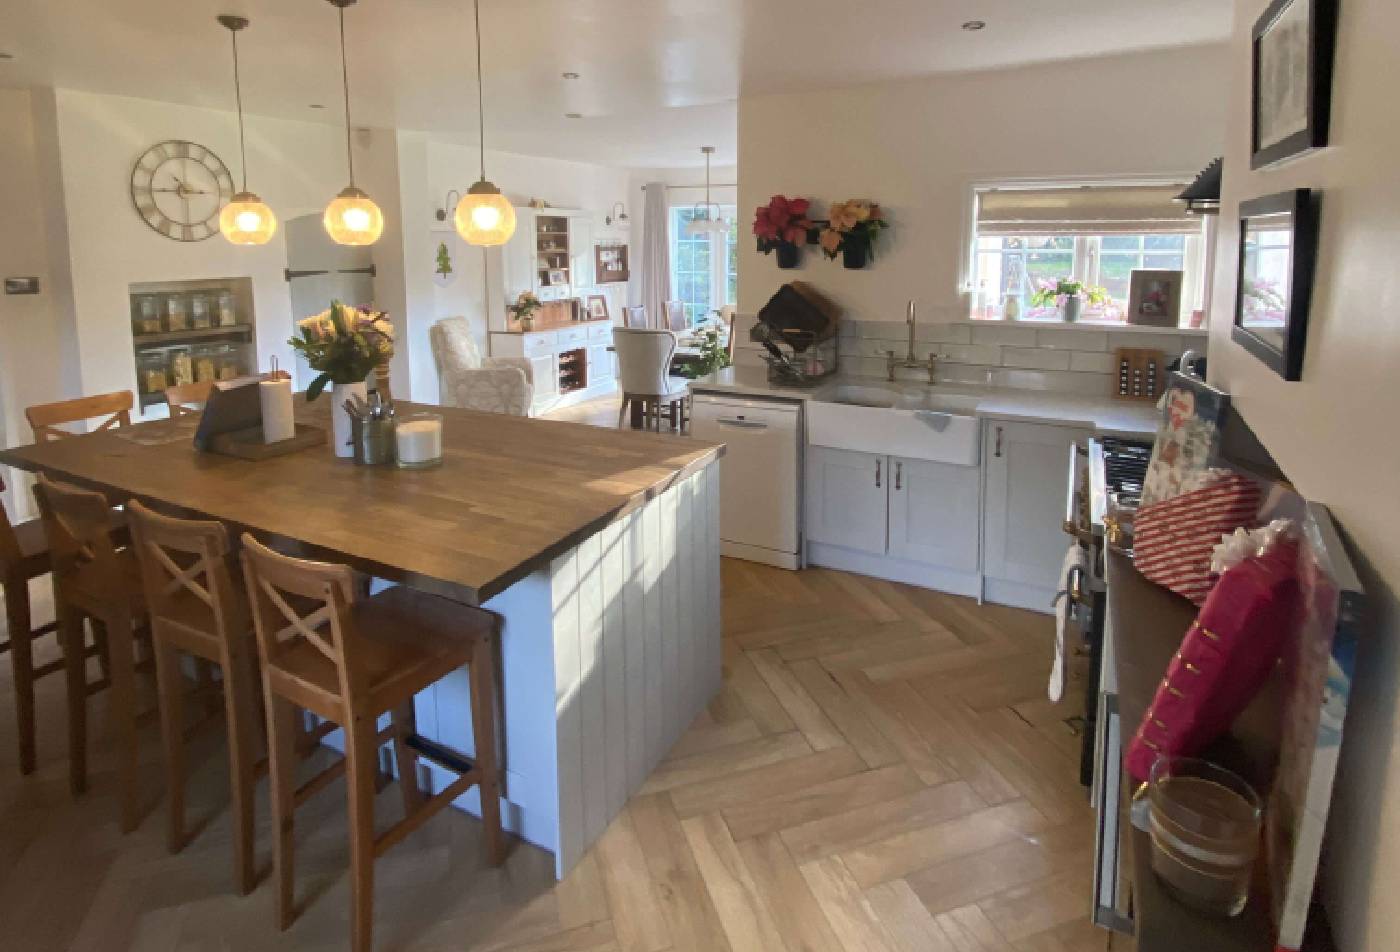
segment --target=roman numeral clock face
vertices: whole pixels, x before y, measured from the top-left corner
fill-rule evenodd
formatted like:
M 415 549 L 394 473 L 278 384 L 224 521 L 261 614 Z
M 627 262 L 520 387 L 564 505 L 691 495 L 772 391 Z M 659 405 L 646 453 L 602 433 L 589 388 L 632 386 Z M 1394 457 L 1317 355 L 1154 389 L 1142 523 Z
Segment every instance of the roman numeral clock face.
M 132 172 L 131 195 L 138 214 L 151 228 L 168 238 L 187 242 L 204 240 L 218 233 L 218 215 L 234 193 L 234 184 L 228 169 L 219 157 L 198 143 L 171 139 L 154 145 L 139 158 Z

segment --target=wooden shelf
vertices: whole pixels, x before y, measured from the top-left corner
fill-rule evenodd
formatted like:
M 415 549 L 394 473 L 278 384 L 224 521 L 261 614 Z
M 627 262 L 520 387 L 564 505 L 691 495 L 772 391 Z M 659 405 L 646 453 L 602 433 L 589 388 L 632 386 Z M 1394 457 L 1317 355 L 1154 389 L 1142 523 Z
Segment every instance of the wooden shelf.
M 207 328 L 134 335 L 135 347 L 141 349 L 229 337 L 240 337 L 251 338 L 253 327 L 247 323 L 238 325 L 218 326 Z

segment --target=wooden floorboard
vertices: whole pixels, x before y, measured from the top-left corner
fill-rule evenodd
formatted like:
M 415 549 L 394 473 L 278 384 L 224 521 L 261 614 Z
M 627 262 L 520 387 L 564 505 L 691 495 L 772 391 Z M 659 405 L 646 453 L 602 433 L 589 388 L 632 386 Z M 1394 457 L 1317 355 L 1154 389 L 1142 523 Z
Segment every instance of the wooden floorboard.
M 553 882 L 550 856 L 516 843 L 503 869 L 485 866 L 478 822 L 448 810 L 385 855 L 376 866 L 376 936 L 378 949 L 531 952 L 1086 952 L 1105 948 L 1106 935 L 1089 924 L 1092 818 L 1077 780 L 1078 748 L 1072 717 L 1082 711 L 1082 664 L 1076 659 L 1067 699 L 1054 705 L 1043 697 L 1054 631 L 1047 617 L 822 569 L 794 573 L 728 560 L 724 561 L 725 681 L 720 694 L 564 883 Z M 225 751 L 220 731 L 207 732 L 193 744 L 189 804 L 198 832 L 180 855 L 167 853 L 160 806 L 127 837 L 117 831 L 116 777 L 103 696 L 91 701 L 92 790 L 76 802 L 67 793 L 62 679 L 48 679 L 39 687 L 40 767 L 31 778 L 18 775 L 10 662 L 0 655 L 0 950 L 337 950 L 346 947 L 348 902 L 345 788 L 337 780 L 296 815 L 298 920 L 284 933 L 274 927 L 266 785 L 259 786 L 258 888 L 245 899 L 234 895 Z M 160 793 L 157 737 L 144 733 L 142 761 L 152 802 Z M 381 830 L 399 817 L 399 793 L 391 784 L 376 801 Z M 578 411 L 579 419 L 611 426 L 615 413 L 602 405 Z

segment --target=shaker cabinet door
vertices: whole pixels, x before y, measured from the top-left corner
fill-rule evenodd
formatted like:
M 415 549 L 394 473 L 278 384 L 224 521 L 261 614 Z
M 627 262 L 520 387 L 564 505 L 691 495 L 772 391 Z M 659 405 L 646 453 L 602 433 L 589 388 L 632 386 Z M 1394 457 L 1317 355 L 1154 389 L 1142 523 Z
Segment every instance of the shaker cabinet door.
M 882 456 L 813 446 L 808 448 L 807 493 L 807 538 L 812 541 L 880 555 L 885 555 L 887 544 L 887 515 L 889 484 L 889 458 Z
M 975 466 L 962 466 L 891 457 L 889 497 L 889 556 L 960 572 L 976 573 L 978 564 L 978 527 L 980 507 L 980 469 Z
M 985 436 L 984 574 L 991 578 L 1032 585 L 1052 591 L 1059 587 L 1059 574 L 1070 539 L 1063 530 L 1069 476 L 1064 462 L 1072 444 L 1089 436 L 1084 429 L 1051 425 L 988 421 Z

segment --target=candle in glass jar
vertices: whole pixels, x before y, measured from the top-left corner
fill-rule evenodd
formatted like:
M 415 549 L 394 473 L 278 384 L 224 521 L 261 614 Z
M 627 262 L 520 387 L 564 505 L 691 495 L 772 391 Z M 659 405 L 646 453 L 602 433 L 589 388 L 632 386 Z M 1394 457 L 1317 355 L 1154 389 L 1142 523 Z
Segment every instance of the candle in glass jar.
M 416 414 L 398 422 L 395 435 L 398 462 L 401 467 L 415 468 L 435 465 L 441 461 L 442 451 L 442 417 L 432 414 Z

